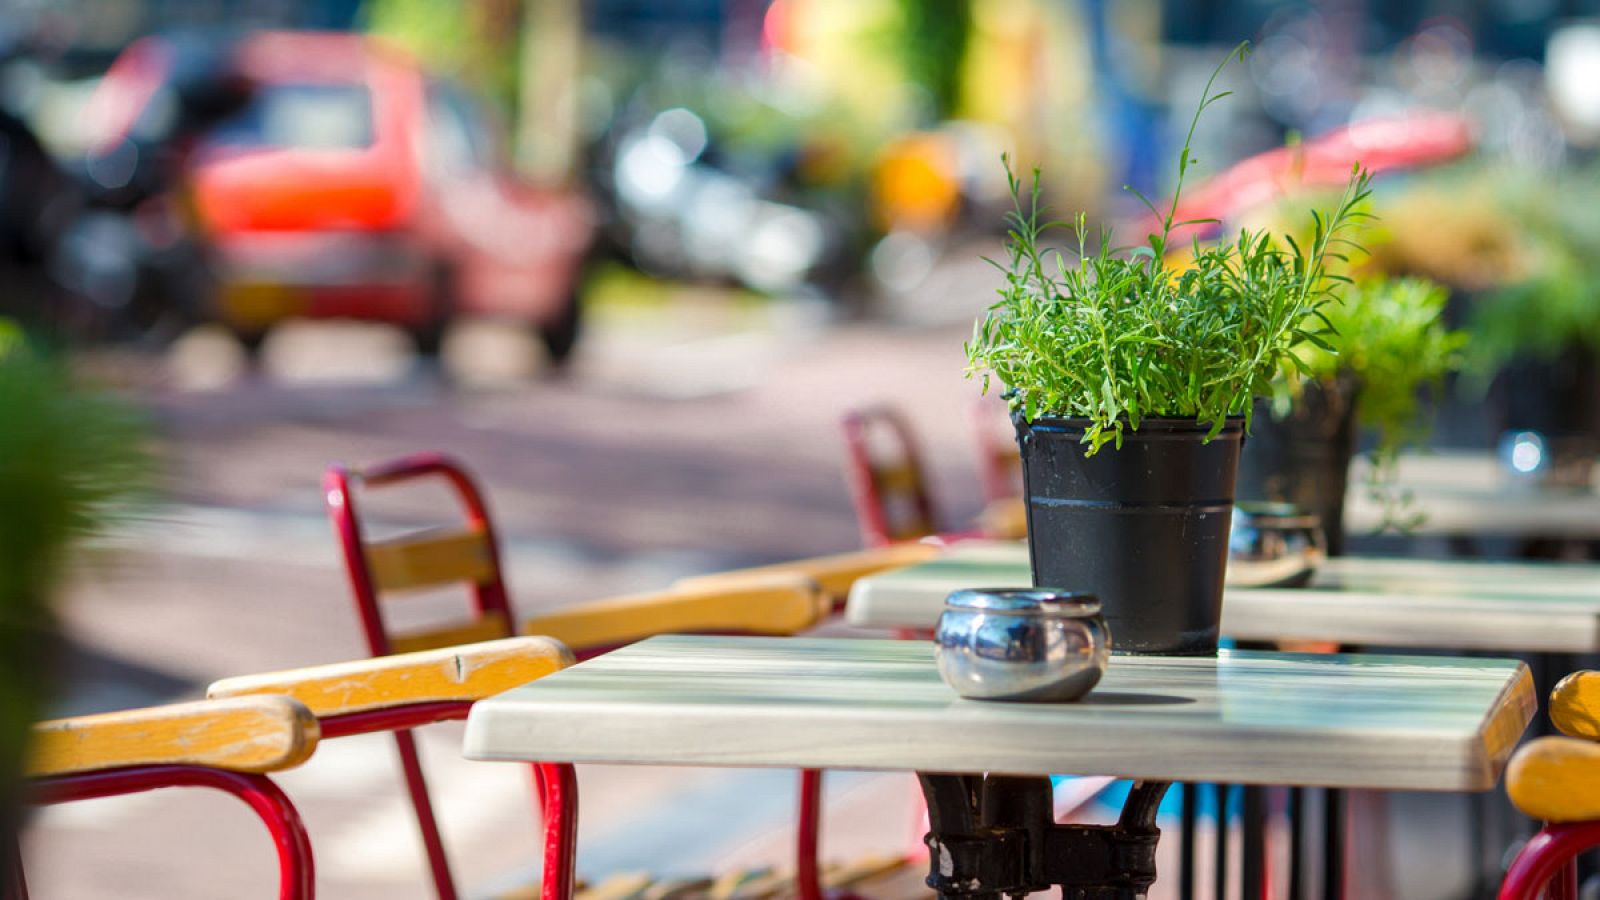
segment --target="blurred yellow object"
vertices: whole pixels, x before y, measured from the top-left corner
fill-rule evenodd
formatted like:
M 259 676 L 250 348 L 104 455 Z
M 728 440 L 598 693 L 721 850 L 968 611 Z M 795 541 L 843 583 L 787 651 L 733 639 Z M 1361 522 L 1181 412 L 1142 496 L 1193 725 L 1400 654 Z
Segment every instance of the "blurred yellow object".
M 1530 273 L 1530 249 L 1516 227 L 1509 222 L 1504 204 L 1486 189 L 1460 185 L 1440 185 L 1416 189 L 1385 203 L 1379 212 L 1388 239 L 1370 246 L 1372 267 L 1383 272 L 1420 275 L 1459 288 L 1478 290 L 1514 282 Z
M 930 231 L 947 227 L 954 219 L 959 209 L 961 190 L 956 154 L 947 136 L 924 132 L 910 134 L 893 141 L 882 151 L 872 173 L 872 190 L 874 217 L 877 225 L 885 230 L 908 229 L 918 231 Z

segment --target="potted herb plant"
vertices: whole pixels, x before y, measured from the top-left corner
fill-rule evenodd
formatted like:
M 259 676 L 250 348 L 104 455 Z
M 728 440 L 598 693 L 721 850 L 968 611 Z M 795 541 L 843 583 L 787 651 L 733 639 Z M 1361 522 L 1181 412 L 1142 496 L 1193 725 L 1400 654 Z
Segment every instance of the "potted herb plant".
M 1355 451 L 1358 426 L 1377 431 L 1369 488 L 1388 514 L 1386 524 L 1405 526 L 1403 499 L 1394 493 L 1392 478 L 1400 450 L 1425 436 L 1428 422 L 1421 412 L 1421 389 L 1436 385 L 1459 366 L 1466 333 L 1449 329 L 1442 318 L 1449 294 L 1442 286 L 1420 278 L 1378 278 L 1355 283 L 1343 292 L 1343 301 L 1323 310 L 1333 333 L 1327 336 L 1336 353 L 1308 343 L 1296 348 L 1294 362 L 1278 381 L 1272 398 L 1257 401 L 1253 432 L 1240 464 L 1239 497 L 1252 500 L 1287 501 L 1321 518 L 1330 555 L 1343 550 L 1343 512 L 1349 465 Z
M 1041 219 L 1038 172 L 1025 199 L 1018 179 L 1007 172 L 1015 199 L 999 298 L 977 322 L 966 349 L 969 373 L 1000 381 L 1010 402 L 1023 463 L 1031 563 L 1035 584 L 1098 594 L 1119 652 L 1211 655 L 1216 650 L 1229 529 L 1240 447 L 1255 397 L 1266 394 L 1277 371 L 1297 361 L 1294 350 L 1306 342 L 1328 349 L 1323 310 L 1344 278 L 1327 270 L 1352 244 L 1347 232 L 1361 219 L 1370 179 L 1357 167 L 1333 211 L 1315 214 L 1309 243 L 1244 230 L 1236 238 L 1191 248 L 1192 257 L 1181 270 L 1167 263 L 1174 229 L 1193 223 L 1174 221 L 1199 116 L 1226 93 L 1211 92 L 1226 59 L 1209 78 L 1179 153 L 1173 202 L 1164 212 L 1145 200 L 1162 225 L 1135 248 L 1118 249 L 1105 231 L 1092 249 L 1084 215 L 1077 216 L 1075 260 L 1043 245 L 1052 224 Z

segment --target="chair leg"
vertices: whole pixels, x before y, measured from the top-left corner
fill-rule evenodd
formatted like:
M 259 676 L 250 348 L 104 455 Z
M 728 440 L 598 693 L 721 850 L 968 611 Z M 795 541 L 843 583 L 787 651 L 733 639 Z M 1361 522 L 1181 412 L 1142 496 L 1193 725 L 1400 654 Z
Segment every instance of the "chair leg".
M 800 789 L 796 857 L 796 888 L 798 900 L 820 900 L 822 894 L 818 861 L 820 839 L 821 797 L 823 771 L 814 769 L 803 769 L 800 774 Z
M 409 730 L 399 730 L 394 735 L 408 792 L 412 802 L 431 874 L 439 900 L 458 900 L 431 801 L 421 768 L 417 749 L 413 735 Z
M 1600 821 L 1546 825 L 1523 847 L 1509 867 L 1498 894 L 1499 900 L 1537 900 L 1547 885 L 1552 887 L 1552 896 L 1570 898 L 1576 895 L 1574 860 L 1577 854 L 1600 843 Z
M 570 900 L 574 893 L 578 815 L 578 791 L 575 770 L 572 765 L 539 763 L 534 765 L 535 777 L 543 820 L 544 844 L 541 900 Z

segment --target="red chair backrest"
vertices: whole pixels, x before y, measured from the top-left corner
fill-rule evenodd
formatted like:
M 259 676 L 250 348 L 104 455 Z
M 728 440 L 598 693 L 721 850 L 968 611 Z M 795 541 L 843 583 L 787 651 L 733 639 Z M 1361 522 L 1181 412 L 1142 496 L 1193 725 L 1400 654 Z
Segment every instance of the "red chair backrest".
M 905 419 L 896 411 L 883 407 L 873 407 L 850 412 L 841 421 L 847 456 L 847 476 L 856 513 L 867 546 L 878 546 L 925 537 L 938 532 L 937 518 L 913 435 Z
M 501 569 L 498 543 L 485 500 L 470 475 L 458 462 L 441 453 L 420 453 L 356 470 L 336 465 L 326 469 L 323 484 L 327 509 L 343 552 L 361 624 L 372 655 L 379 656 L 513 636 L 517 629 Z M 453 490 L 465 514 L 465 525 L 417 532 L 378 541 L 365 539 L 354 488 L 359 484 L 366 489 L 391 486 L 425 479 L 440 479 Z M 386 629 L 379 603 L 384 594 L 458 583 L 470 587 L 473 615 L 466 623 L 409 634 L 393 634 Z

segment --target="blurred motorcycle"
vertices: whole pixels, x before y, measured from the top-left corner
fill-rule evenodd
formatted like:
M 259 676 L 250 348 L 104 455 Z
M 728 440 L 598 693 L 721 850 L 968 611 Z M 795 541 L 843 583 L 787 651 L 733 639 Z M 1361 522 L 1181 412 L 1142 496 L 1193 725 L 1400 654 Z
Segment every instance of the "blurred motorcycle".
M 0 109 L 0 313 L 58 340 L 161 342 L 176 336 L 204 309 L 210 289 L 206 245 L 195 229 L 182 181 L 188 156 L 199 136 L 243 106 L 250 96 L 250 84 L 232 71 L 226 42 L 195 35 L 144 39 L 129 47 L 100 81 L 79 118 L 88 138 L 84 152 L 62 160 L 52 156 L 20 109 Z M 25 45 L 0 50 L 0 69 L 36 65 Z

